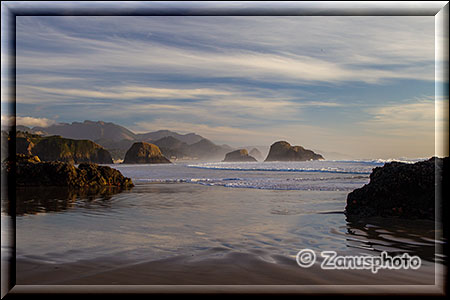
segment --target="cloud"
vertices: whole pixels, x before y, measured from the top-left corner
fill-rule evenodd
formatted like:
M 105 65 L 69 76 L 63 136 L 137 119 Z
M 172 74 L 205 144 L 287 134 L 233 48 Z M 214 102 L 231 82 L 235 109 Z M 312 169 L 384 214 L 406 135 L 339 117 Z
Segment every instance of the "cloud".
M 95 19 L 83 17 L 63 18 L 21 17 L 18 26 L 18 68 L 61 71 L 97 71 L 125 73 L 131 70 L 153 74 L 174 73 L 198 77 L 232 77 L 266 81 L 341 82 L 353 81 L 375 83 L 390 79 L 402 79 L 434 80 L 434 24 L 431 19 L 422 17 L 405 17 L 401 18 L 385 17 L 360 18 L 356 17 L 303 17 L 299 18 L 261 17 L 256 18 L 222 17 L 146 17 L 129 19 L 112 17 Z M 22 40 L 39 45 L 50 45 L 42 48 L 37 46 L 24 48 L 19 45 Z M 353 30 L 358 25 L 358 31 Z
M 45 118 L 25 117 L 21 117 L 19 116 L 15 118 L 16 119 L 16 123 L 17 125 L 21 125 L 29 127 L 36 127 L 34 126 L 43 127 L 47 127 L 56 123 L 56 121 Z M 15 117 L 9 117 L 8 121 L 10 122 L 14 120 L 14 118 Z M 2 123 L 3 121 L 4 116 L 2 114 Z
M 407 99 L 434 91 L 434 29 L 434 17 L 336 17 L 189 17 L 152 16 L 148 17 L 71 17 L 19 16 L 17 20 L 17 102 L 20 115 L 43 117 L 42 110 L 67 122 L 89 119 L 112 121 L 135 130 L 152 130 L 163 129 L 195 131 L 213 140 L 238 144 L 250 142 L 267 144 L 281 138 L 293 143 L 330 151 L 379 154 L 381 145 L 395 153 L 409 149 L 426 149 L 416 140 L 415 131 L 426 143 L 434 137 L 430 130 L 433 120 L 430 99 L 389 102 L 394 97 Z
M 251 124 L 258 125 L 263 121 L 281 121 L 285 122 L 298 120 L 305 108 L 313 107 L 317 110 L 341 106 L 343 104 L 328 100 L 314 100 L 296 95 L 297 91 L 285 90 L 281 91 L 264 88 L 255 88 L 249 89 L 244 87 L 228 86 L 224 88 L 208 88 L 200 86 L 196 88 L 166 88 L 146 86 L 129 86 L 97 87 L 97 89 L 65 89 L 25 85 L 18 89 L 18 103 L 25 104 L 34 104 L 53 103 L 59 106 L 71 106 L 80 105 L 94 109 L 104 117 L 121 116 L 135 117 L 145 115 L 154 118 L 163 118 L 190 121 L 195 120 L 208 123 L 214 122 L 218 125 L 228 125 L 232 124 L 243 126 Z M 34 98 L 39 92 L 45 101 Z
M 40 92 L 46 94 L 52 94 L 60 96 L 67 96 L 73 98 L 81 97 L 86 98 L 101 98 L 119 100 L 124 100 L 145 98 L 156 99 L 184 99 L 189 98 L 193 99 L 198 98 L 221 96 L 230 95 L 230 92 L 217 90 L 206 88 L 185 89 L 175 88 L 159 88 L 140 86 L 130 86 L 116 87 L 98 88 L 97 90 L 87 89 L 73 89 L 51 88 L 35 86 L 28 86 L 21 86 L 21 90 L 30 90 L 35 93 Z
M 392 104 L 367 110 L 371 117 L 372 118 L 362 123 L 368 131 L 378 134 L 405 137 L 414 137 L 419 138 L 422 136 L 433 136 L 435 129 L 435 103 L 434 99 L 426 98 L 417 99 L 413 102 L 398 104 Z

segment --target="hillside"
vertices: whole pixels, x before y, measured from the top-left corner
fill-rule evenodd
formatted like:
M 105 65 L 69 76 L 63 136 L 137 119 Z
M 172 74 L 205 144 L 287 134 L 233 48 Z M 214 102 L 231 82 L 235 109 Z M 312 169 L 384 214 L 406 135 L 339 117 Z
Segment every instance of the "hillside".
M 159 131 L 140 134 L 136 134 L 136 138 L 141 141 L 155 141 L 165 137 L 172 137 L 176 139 L 189 145 L 192 144 L 196 143 L 202 140 L 204 138 L 203 137 L 194 133 L 182 134 L 167 130 L 159 130 Z
M 183 134 L 168 130 L 160 130 L 152 132 L 137 134 L 122 126 L 109 122 L 98 121 L 96 122 L 87 120 L 83 122 L 62 123 L 53 125 L 46 127 L 37 127 L 29 128 L 25 126 L 17 125 L 20 130 L 43 135 L 58 135 L 65 138 L 81 140 L 90 140 L 103 147 L 108 150 L 114 160 L 123 160 L 128 149 L 136 142 L 145 142 L 154 144 L 160 147 L 161 151 L 166 157 L 180 159 L 222 159 L 225 154 L 235 149 L 226 145 L 219 146 L 197 134 L 193 133 Z
M 48 127 L 33 127 L 32 132 L 40 131 L 48 134 L 49 135 L 59 135 L 66 138 L 75 139 L 86 139 L 94 141 L 100 139 L 115 141 L 130 140 L 136 140 L 136 136 L 133 132 L 122 126 L 109 122 L 100 121 L 96 122 L 86 120 L 82 124 L 81 122 L 63 123 L 55 124 Z
M 109 152 L 101 146 L 89 140 L 78 140 L 63 138 L 59 136 L 51 136 L 45 137 L 29 133 L 17 132 L 16 141 L 16 153 L 21 154 L 38 156 L 43 161 L 58 161 L 79 164 L 77 163 L 89 162 L 105 164 L 109 164 L 113 163 L 112 158 Z

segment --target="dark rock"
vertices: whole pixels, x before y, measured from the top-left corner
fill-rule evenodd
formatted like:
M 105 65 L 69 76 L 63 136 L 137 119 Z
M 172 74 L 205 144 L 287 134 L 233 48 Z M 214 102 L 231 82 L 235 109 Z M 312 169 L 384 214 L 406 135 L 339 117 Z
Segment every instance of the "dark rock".
M 16 186 L 54 186 L 77 187 L 112 186 L 127 188 L 133 186 L 131 179 L 123 176 L 119 171 L 107 166 L 101 166 L 91 163 L 81 163 L 78 168 L 71 164 L 64 162 L 41 162 L 37 156 L 33 156 L 21 154 L 17 154 L 15 161 L 11 160 L 7 160 L 2 163 L 2 167 L 7 173 L 12 171 L 11 164 L 16 164 Z
M 247 150 L 245 149 L 239 149 L 241 150 L 237 150 L 227 153 L 224 160 L 222 161 L 227 162 L 255 162 L 257 161 L 254 157 L 250 156 L 249 155 Z
M 126 164 L 148 164 L 167 163 L 171 163 L 167 158 L 163 156 L 158 146 L 149 143 L 143 142 L 138 142 L 133 144 L 126 154 L 123 163 Z
M 16 140 L 16 153 L 20 154 L 31 155 L 32 155 L 32 149 L 33 149 L 35 145 L 29 138 L 25 138 L 17 137 Z
M 96 164 L 90 163 L 83 163 L 78 166 L 79 172 L 85 174 L 86 182 L 91 186 L 120 186 L 124 187 L 133 186 L 131 179 L 123 176 L 120 171 L 107 166 L 100 166 Z
M 435 195 L 436 187 L 435 183 L 442 183 L 443 200 L 448 193 L 445 182 L 448 181 L 448 168 L 449 158 L 433 158 L 412 164 L 396 162 L 387 163 L 382 167 L 374 168 L 370 176 L 370 182 L 362 187 L 348 194 L 345 212 L 348 217 L 393 216 L 408 218 L 435 219 L 435 209 L 439 209 L 442 207 L 435 207 Z M 440 177 L 435 178 L 435 174 Z
M 291 146 L 288 142 L 284 141 L 279 141 L 271 145 L 269 153 L 265 161 L 304 161 L 324 159 L 321 154 L 317 154 L 310 150 L 308 150 L 300 146 Z

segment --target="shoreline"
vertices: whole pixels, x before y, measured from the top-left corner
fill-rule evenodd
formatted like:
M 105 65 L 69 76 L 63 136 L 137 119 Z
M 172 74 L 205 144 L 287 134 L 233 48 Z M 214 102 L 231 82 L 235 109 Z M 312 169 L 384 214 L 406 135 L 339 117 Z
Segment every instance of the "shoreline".
M 435 267 L 442 264 L 423 260 L 423 266 L 418 270 L 380 270 L 375 275 L 369 270 L 322 270 L 320 264 L 319 249 L 331 250 L 338 248 L 339 255 L 357 255 L 367 250 L 362 248 L 367 240 L 373 247 L 374 255 L 379 255 L 378 251 L 398 242 L 410 245 L 405 248 L 394 246 L 396 250 L 422 255 L 431 255 L 431 247 L 422 244 L 421 237 L 429 237 L 428 222 L 415 224 L 425 231 L 413 231 L 420 236 L 416 239 L 402 229 L 411 221 L 403 220 L 387 224 L 386 220 L 369 222 L 372 226 L 348 223 L 343 216 L 334 218 L 332 214 L 323 215 L 343 205 L 343 191 L 284 191 L 283 201 L 279 201 L 280 191 L 252 189 L 231 189 L 227 187 L 180 183 L 142 183 L 125 193 L 117 194 L 118 200 L 86 202 L 87 205 L 74 206 L 82 213 L 72 210 L 64 222 L 76 222 L 78 229 L 74 231 L 70 226 L 59 228 L 60 236 L 76 242 L 71 246 L 74 250 L 92 249 L 95 256 L 79 258 L 76 252 L 55 252 L 47 246 L 40 249 L 34 259 L 32 255 L 19 256 L 16 261 L 17 284 L 24 286 L 105 285 L 109 286 L 120 285 L 165 285 L 169 286 L 190 285 L 210 286 L 217 285 L 264 285 L 297 286 L 360 285 L 378 286 L 435 285 Z M 167 256 L 158 256 L 146 250 L 131 258 L 129 249 L 123 243 L 120 254 L 102 251 L 107 249 L 101 247 L 109 240 L 105 234 L 109 225 L 115 228 L 120 225 L 137 227 L 130 217 L 144 211 L 150 214 L 141 216 L 140 227 L 145 219 L 148 224 L 144 231 L 137 231 L 141 242 L 135 249 L 152 249 L 152 245 L 165 245 L 163 251 L 174 251 Z M 310 268 L 303 268 L 297 265 L 295 255 L 297 251 L 306 248 L 315 249 L 319 261 Z M 101 219 L 105 221 L 97 233 L 87 238 L 82 227 L 91 228 L 91 224 L 100 224 Z M 43 261 L 50 256 L 74 258 L 74 262 L 51 263 Z M 120 232 L 113 231 L 115 241 L 128 238 L 128 231 Z M 64 220 L 67 216 L 57 213 L 47 214 L 48 220 Z M 21 227 L 23 240 L 27 240 L 27 227 Z M 204 225 L 213 223 L 217 225 L 216 229 Z M 149 224 L 158 224 L 159 231 Z M 176 226 L 169 221 L 172 217 L 176 222 Z M 52 234 L 51 239 L 58 239 L 57 235 Z M 294 252 L 286 253 L 290 246 Z M 423 245 L 417 250 L 413 245 Z M 166 226 L 171 226 L 173 230 L 166 230 Z M 40 231 L 45 233 L 46 225 Z M 108 214 L 98 213 L 97 209 Z M 203 249 L 197 251 L 199 244 Z M 233 247 L 226 247 L 230 242 Z
M 232 252 L 218 258 L 205 258 L 191 257 L 187 255 L 176 256 L 164 259 L 140 262 L 136 261 L 127 261 L 111 257 L 77 261 L 78 262 L 57 264 L 41 262 L 20 258 L 16 261 L 18 285 L 435 285 L 435 264 L 426 262 L 417 270 L 380 270 L 375 274 L 368 270 L 322 270 L 318 261 L 311 268 L 303 268 L 297 265 L 295 259 L 279 255 L 272 255 L 274 261 L 270 262 L 250 253 Z

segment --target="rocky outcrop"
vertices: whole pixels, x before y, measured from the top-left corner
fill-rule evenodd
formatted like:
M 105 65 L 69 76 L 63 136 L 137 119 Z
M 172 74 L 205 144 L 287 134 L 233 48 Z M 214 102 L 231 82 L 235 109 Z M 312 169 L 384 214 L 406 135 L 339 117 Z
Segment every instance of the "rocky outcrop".
M 110 153 L 100 145 L 88 140 L 75 140 L 59 137 L 61 136 L 52 136 L 44 137 L 39 135 L 20 132 L 17 132 L 16 137 L 16 153 L 37 156 L 43 161 L 57 161 L 75 164 L 86 162 L 105 164 L 112 164 L 113 162 Z
M 167 158 L 194 160 L 200 159 L 205 160 L 218 160 L 223 158 L 226 153 L 235 149 L 225 145 L 216 145 L 212 142 L 195 133 L 181 134 L 168 130 L 160 130 L 152 132 L 142 133 L 137 134 L 122 126 L 109 122 L 87 120 L 83 122 L 63 123 L 54 124 L 48 127 L 37 127 L 29 128 L 25 126 L 17 125 L 17 129 L 25 132 L 43 135 L 56 135 L 70 139 L 84 139 L 92 141 L 100 145 L 106 149 L 115 161 L 124 160 L 125 155 L 134 142 L 147 142 L 158 146 L 163 154 Z M 158 143 L 165 144 L 160 146 Z M 172 139 L 164 139 L 169 137 Z
M 284 141 L 279 141 L 271 145 L 269 153 L 265 161 L 304 161 L 324 159 L 321 154 L 317 154 L 310 150 L 308 150 L 300 146 L 291 146 L 288 142 Z
M 435 195 L 436 187 L 435 182 L 442 183 L 442 199 L 448 196 L 448 189 L 445 182 L 448 182 L 448 170 L 449 158 L 434 158 L 412 164 L 396 162 L 387 163 L 382 167 L 374 168 L 370 176 L 370 182 L 362 187 L 351 192 L 347 197 L 347 204 L 345 210 L 347 217 L 395 216 L 407 218 L 435 219 L 435 209 L 441 210 L 441 207 L 435 207 Z M 436 173 L 439 177 L 435 178 Z
M 167 158 L 163 156 L 158 146 L 149 143 L 143 142 L 138 142 L 133 144 L 126 154 L 123 163 L 126 164 L 148 164 L 167 163 L 171 163 Z
M 17 154 L 15 160 L 7 160 L 2 163 L 2 167 L 7 173 L 11 172 L 15 169 L 16 186 L 49 186 L 84 187 L 115 186 L 124 188 L 133 186 L 131 179 L 123 176 L 119 171 L 107 166 L 101 166 L 91 163 L 81 163 L 77 168 L 72 164 L 64 162 L 41 162 L 39 158 L 40 157 L 22 154 Z
M 227 153 L 225 156 L 225 160 L 224 158 L 223 162 L 255 162 L 257 161 L 254 157 L 250 156 L 249 155 L 247 150 L 245 149 L 239 149 L 241 150 L 237 150 Z
M 254 148 L 250 151 L 249 155 L 253 157 L 257 160 L 262 160 L 263 157 L 261 152 L 256 148 Z

